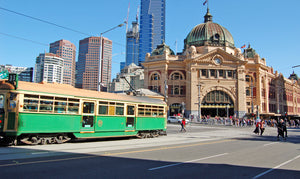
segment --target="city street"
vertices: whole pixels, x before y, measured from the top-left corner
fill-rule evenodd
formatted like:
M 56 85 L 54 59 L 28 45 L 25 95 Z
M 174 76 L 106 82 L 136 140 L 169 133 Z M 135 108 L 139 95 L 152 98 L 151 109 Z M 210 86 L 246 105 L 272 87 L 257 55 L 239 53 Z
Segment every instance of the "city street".
M 168 124 L 168 135 L 147 139 L 125 138 L 109 140 L 94 140 L 48 145 L 0 147 L 0 170 L 2 178 L 110 178 L 300 178 L 300 129 L 288 129 L 288 137 L 286 141 L 283 140 L 277 141 L 277 128 L 267 127 L 264 136 L 258 136 L 253 133 L 254 127 L 213 126 L 194 124 L 187 125 L 187 132 L 180 132 L 180 125 L 176 124 Z

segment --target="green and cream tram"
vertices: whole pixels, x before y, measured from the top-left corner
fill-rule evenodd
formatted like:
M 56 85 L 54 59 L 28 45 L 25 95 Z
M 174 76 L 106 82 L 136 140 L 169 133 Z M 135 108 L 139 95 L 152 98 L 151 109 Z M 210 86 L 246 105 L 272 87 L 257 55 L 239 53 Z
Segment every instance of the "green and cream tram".
M 20 81 L 13 85 L 6 80 L 0 80 L 0 137 L 2 142 L 13 144 L 20 142 L 31 144 L 38 144 L 61 143 L 70 139 L 83 138 L 117 137 L 124 136 L 136 136 L 141 138 L 157 136 L 166 132 L 166 126 L 167 106 L 162 100 L 141 96 L 141 97 L 118 94 L 78 89 L 68 85 L 48 83 L 33 83 Z

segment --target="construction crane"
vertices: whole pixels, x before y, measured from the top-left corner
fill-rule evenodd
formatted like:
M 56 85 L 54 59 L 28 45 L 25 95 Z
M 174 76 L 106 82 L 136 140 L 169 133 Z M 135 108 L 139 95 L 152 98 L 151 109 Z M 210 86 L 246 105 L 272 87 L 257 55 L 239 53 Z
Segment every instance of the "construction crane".
M 295 65 L 297 66 L 293 66 L 292 68 L 300 67 L 300 65 Z

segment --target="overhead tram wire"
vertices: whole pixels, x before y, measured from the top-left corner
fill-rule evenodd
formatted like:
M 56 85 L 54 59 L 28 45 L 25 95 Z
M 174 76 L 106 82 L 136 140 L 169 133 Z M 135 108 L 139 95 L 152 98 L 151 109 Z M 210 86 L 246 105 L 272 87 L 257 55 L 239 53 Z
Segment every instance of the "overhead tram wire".
M 1 32 L 0 33 L 0 34 L 11 37 L 22 40 L 31 42 L 37 44 L 45 46 L 49 46 L 49 44 L 47 44 L 39 42 L 24 38 L 15 36 L 13 35 L 8 34 Z
M 68 30 L 78 33 L 85 35 L 91 36 L 93 35 L 82 32 L 79 31 L 71 28 L 59 25 L 55 23 L 54 23 L 44 20 L 34 17 L 21 13 L 11 10 L 1 7 L 0 8 L 0 9 L 13 13 L 19 15 L 32 19 L 45 23 L 52 25 Z
M 62 26 L 58 24 L 54 23 L 44 20 L 31 16 L 21 13 L 11 10 L 1 7 L 0 8 L 0 9 L 16 14 L 22 16 L 32 19 L 45 23 L 56 26 L 57 27 L 58 27 L 71 31 L 81 34 L 89 36 L 94 36 L 94 35 L 83 32 L 81 32 L 79 31 L 68 27 Z M 124 47 L 125 47 L 125 45 L 115 42 L 114 43 L 114 44 Z

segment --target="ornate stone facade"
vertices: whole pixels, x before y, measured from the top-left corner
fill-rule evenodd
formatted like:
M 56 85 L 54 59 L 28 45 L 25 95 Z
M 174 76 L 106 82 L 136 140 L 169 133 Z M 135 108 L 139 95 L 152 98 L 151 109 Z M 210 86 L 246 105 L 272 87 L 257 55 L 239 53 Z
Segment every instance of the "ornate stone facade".
M 170 108 L 169 115 L 175 114 L 183 110 L 186 116 L 192 114 L 196 116 L 201 115 L 219 116 L 223 117 L 230 116 L 242 117 L 254 114 L 258 114 L 262 117 L 285 115 L 292 117 L 298 117 L 300 114 L 300 88 L 298 79 L 293 78 L 289 79 L 285 78 L 277 72 L 274 73 L 272 67 L 266 66 L 266 60 L 258 55 L 250 46 L 242 53 L 240 49 L 235 47 L 232 36 L 224 27 L 212 22 L 212 17 L 208 11 L 206 15 L 204 23 L 197 26 L 190 33 L 185 40 L 185 47 L 182 54 L 174 55 L 172 50 L 164 44 L 158 46 L 156 51 L 161 53 L 147 54 L 144 64 L 144 87 L 160 93 L 164 95 Z

